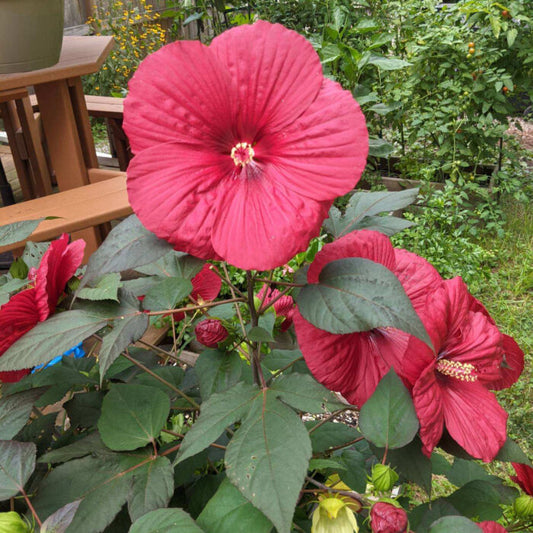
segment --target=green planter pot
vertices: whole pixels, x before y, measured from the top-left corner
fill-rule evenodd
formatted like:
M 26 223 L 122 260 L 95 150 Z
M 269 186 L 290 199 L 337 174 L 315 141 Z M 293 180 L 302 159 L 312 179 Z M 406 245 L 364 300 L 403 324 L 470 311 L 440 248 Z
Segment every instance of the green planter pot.
M 52 66 L 58 62 L 61 50 L 63 31 L 64 9 L 64 0 L 0 0 L 0 74 L 31 71 Z

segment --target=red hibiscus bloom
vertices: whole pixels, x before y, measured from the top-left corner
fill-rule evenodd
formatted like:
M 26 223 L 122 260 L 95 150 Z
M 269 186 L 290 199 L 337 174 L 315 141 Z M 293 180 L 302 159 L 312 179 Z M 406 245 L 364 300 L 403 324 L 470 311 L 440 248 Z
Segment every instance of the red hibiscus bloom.
M 320 330 L 308 322 L 296 311 L 294 317 L 295 328 L 300 348 L 308 366 L 316 379 L 330 389 L 341 393 L 347 400 L 356 405 L 362 406 L 374 391 L 379 382 L 392 366 L 398 367 L 402 361 L 410 335 L 393 328 L 380 328 L 369 331 L 340 335 Z M 326 264 L 334 260 L 351 257 L 361 257 L 380 263 L 397 275 L 412 303 L 416 311 L 420 314 L 421 306 L 425 303 L 427 292 L 442 282 L 441 277 L 428 262 L 416 255 L 401 249 L 394 249 L 389 239 L 384 235 L 374 231 L 362 230 L 351 233 L 324 247 L 316 256 L 308 271 L 308 283 L 317 283 L 321 271 Z
M 427 299 L 423 313 L 419 313 L 436 350 L 436 355 L 423 343 L 412 337 L 400 372 L 412 388 L 412 396 L 420 423 L 420 434 L 423 444 L 423 450 L 428 456 L 441 438 L 445 426 L 453 439 L 470 454 L 487 462 L 493 459 L 506 440 L 506 425 L 507 415 L 487 387 L 501 379 L 502 335 L 484 313 L 471 310 L 470 295 L 460 277 L 443 282 Z
M 214 348 L 218 347 L 218 343 L 223 342 L 228 336 L 228 332 L 219 320 L 215 319 L 207 319 L 198 323 L 195 328 L 195 334 L 198 341 L 206 347 Z
M 479 528 L 485 533 L 507 533 L 507 530 L 500 524 L 496 522 L 492 521 L 485 521 L 478 524 Z
M 515 476 L 511 476 L 511 479 L 520 486 L 525 493 L 530 496 L 533 496 L 533 468 L 525 464 L 516 463 L 512 463 L 512 467 L 513 466 L 517 475 Z
M 359 179 L 365 164 L 368 147 L 368 136 L 363 115 L 350 93 L 323 77 L 319 59 L 311 44 L 298 34 L 281 26 L 262 21 L 234 28 L 215 38 L 209 47 L 195 41 L 182 41 L 169 44 L 143 61 L 130 83 L 125 106 L 124 126 L 135 154 L 128 170 L 128 192 L 131 205 L 145 226 L 178 249 L 204 259 L 223 259 L 241 268 L 265 270 L 279 266 L 307 247 L 309 240 L 316 236 L 334 198 L 351 190 Z
M 294 305 L 294 301 L 292 297 L 288 295 L 284 295 L 280 297 L 280 290 L 269 288 L 265 284 L 259 292 L 257 296 L 262 303 L 260 311 L 266 309 L 272 301 L 274 301 L 273 305 L 275 313 L 277 317 L 283 317 L 280 328 L 282 332 L 287 331 L 293 323 L 293 317 L 295 308 Z
M 193 287 L 190 296 L 194 301 L 198 302 L 202 301 L 206 302 L 214 300 L 220 292 L 222 283 L 221 278 L 211 269 L 216 268 L 209 264 L 204 264 L 200 272 L 193 277 L 191 281 Z M 185 312 L 173 313 L 174 321 L 181 321 L 185 316 Z
M 59 239 L 53 242 L 45 253 L 34 276 L 34 286 L 15 295 L 5 304 L 0 309 L 0 357 L 15 342 L 34 327 L 38 323 L 43 321 L 55 311 L 57 303 L 68 281 L 74 274 L 82 262 L 85 243 L 80 239 L 68 245 L 68 235 L 63 234 Z M 27 370 L 0 372 L 0 382 L 17 382 L 31 370 Z

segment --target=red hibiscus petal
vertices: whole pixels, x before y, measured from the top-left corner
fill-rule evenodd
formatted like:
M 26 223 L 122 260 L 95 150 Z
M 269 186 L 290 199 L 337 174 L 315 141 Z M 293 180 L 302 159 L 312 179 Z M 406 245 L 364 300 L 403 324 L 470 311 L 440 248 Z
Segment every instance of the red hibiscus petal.
M 440 387 L 442 396 L 443 410 L 446 427 L 452 438 L 465 450 L 474 457 L 489 463 L 496 456 L 506 440 L 506 431 L 507 413 L 498 403 L 494 395 L 479 382 L 465 382 L 450 378 L 443 378 L 444 384 Z
M 318 329 L 304 319 L 296 309 L 293 316 L 298 343 L 310 370 L 317 380 L 331 390 L 339 392 L 354 405 L 362 406 L 372 394 L 380 380 L 388 371 L 392 365 L 398 365 L 404 354 L 408 335 L 400 331 L 391 329 L 341 335 L 337 335 Z
M 486 533 L 507 533 L 507 530 L 500 524 L 496 522 L 492 521 L 483 521 L 485 522 L 480 522 L 478 525 L 483 532 Z
M 250 142 L 257 134 L 265 129 L 271 132 L 280 130 L 300 116 L 316 98 L 322 84 L 323 76 L 320 61 L 310 42 L 296 32 L 287 29 L 280 25 L 260 21 L 252 25 L 239 26 L 221 34 L 212 41 L 210 48 L 229 72 L 237 99 L 234 103 L 235 110 L 238 115 L 237 126 L 242 137 L 240 141 Z M 192 65 L 195 70 L 200 67 Z M 202 101 L 206 98 L 201 94 Z
M 327 244 L 317 253 L 313 262 L 310 266 L 308 271 L 307 278 L 309 283 L 318 283 L 320 273 L 326 264 L 338 259 L 353 257 L 360 257 L 380 263 L 390 270 L 394 270 L 395 266 L 395 261 L 394 250 L 388 237 L 376 231 L 364 230 L 352 232 L 338 239 L 332 243 Z
M 317 202 L 298 196 L 278 184 L 274 184 L 265 177 L 254 179 L 238 179 L 226 183 L 227 190 L 220 193 L 219 206 L 212 232 L 213 246 L 218 255 L 233 265 L 246 270 L 267 270 L 283 265 L 296 254 L 306 249 L 310 239 L 318 235 L 322 223 L 332 202 Z
M 46 317 L 54 312 L 59 298 L 63 292 L 68 281 L 75 273 L 78 268 L 81 264 L 86 243 L 82 240 L 77 240 L 68 245 L 69 235 L 63 234 L 60 238 L 52 242 L 50 246 L 43 256 L 36 275 L 35 287 L 37 292 L 37 298 L 42 298 L 46 297 L 48 304 L 48 311 Z
M 178 250 L 183 251 L 204 259 L 221 259 L 213 250 L 211 242 L 213 223 L 220 199 L 225 193 L 218 190 L 221 181 L 231 175 L 233 164 L 231 158 L 205 151 L 199 151 L 178 143 L 167 143 L 144 150 L 133 158 L 128 169 L 128 189 L 129 201 L 142 223 L 159 237 L 168 241 Z
M 508 388 L 518 380 L 524 369 L 524 353 L 514 339 L 507 335 L 503 335 L 503 360 L 500 366 L 501 378 L 493 381 L 488 384 L 488 388 L 495 390 L 500 390 Z
M 515 476 L 511 476 L 511 479 L 520 486 L 525 493 L 533 497 L 533 469 L 529 465 L 518 463 L 513 462 L 512 465 L 514 468 L 517 475 Z
M 441 390 L 435 374 L 434 364 L 430 364 L 421 374 L 413 388 L 412 395 L 415 408 L 420 424 L 419 434 L 423 444 L 423 453 L 430 457 L 433 450 L 440 440 L 444 429 L 444 416 Z
M 230 150 L 232 140 L 227 138 L 228 124 L 230 124 L 231 103 L 235 98 L 231 88 L 231 80 L 226 68 L 209 48 L 198 41 L 177 41 L 166 46 L 146 58 L 140 65 L 129 84 L 129 92 L 125 102 L 124 121 L 123 125 L 130 141 L 132 152 L 137 153 L 153 145 L 173 141 L 178 141 L 198 146 L 227 144 Z
M 325 78 L 317 98 L 305 112 L 294 122 L 277 134 L 265 140 L 270 147 L 271 154 L 268 158 L 271 168 L 267 171 L 292 191 L 316 200 L 327 200 L 345 194 L 355 187 L 365 167 L 368 150 L 368 135 L 364 115 L 350 93 L 342 89 L 340 85 Z M 321 176 L 320 180 L 315 179 L 317 175 Z
M 214 267 L 206 263 L 202 268 L 199 273 L 194 276 L 191 281 L 193 286 L 191 297 L 197 301 L 199 297 L 206 301 L 213 301 L 219 294 L 221 289 L 222 281 L 220 277 L 212 270 Z
M 442 281 L 441 276 L 431 264 L 421 257 L 415 254 L 402 249 L 394 249 L 395 254 L 396 264 L 394 272 L 403 286 L 417 313 L 425 308 L 426 301 L 428 293 L 434 291 L 435 287 L 439 286 Z

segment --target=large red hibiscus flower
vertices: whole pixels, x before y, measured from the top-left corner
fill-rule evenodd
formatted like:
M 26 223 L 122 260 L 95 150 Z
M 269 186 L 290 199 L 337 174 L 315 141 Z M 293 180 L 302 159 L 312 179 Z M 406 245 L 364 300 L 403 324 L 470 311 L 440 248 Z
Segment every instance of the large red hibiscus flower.
M 254 24 L 234 28 L 215 38 L 209 47 L 195 41 L 182 41 L 169 44 L 143 61 L 130 83 L 125 105 L 124 124 L 135 156 L 128 170 L 128 192 L 131 205 L 145 226 L 178 249 L 204 259 L 222 259 L 241 268 L 264 270 L 279 266 L 307 247 L 310 239 L 316 236 L 334 198 L 351 190 L 360 178 L 368 151 L 368 137 L 364 117 L 350 93 L 323 76 L 319 59 L 311 44 L 300 35 L 281 26 L 261 21 Z
M 55 311 L 59 298 L 63 292 L 67 282 L 74 274 L 81 263 L 85 246 L 84 241 L 78 240 L 68 245 L 68 234 L 63 234 L 59 239 L 53 242 L 45 253 L 35 275 L 33 286 L 16 294 L 5 304 L 0 309 L 0 357 L 15 342 L 34 327 L 38 323 L 43 321 Z M 31 370 L 0 372 L 0 382 L 15 382 L 19 380 Z
M 420 434 L 423 444 L 423 450 L 428 456 L 441 438 L 445 427 L 456 442 L 471 455 L 488 462 L 494 458 L 506 439 L 506 426 L 507 414 L 498 403 L 493 393 L 487 390 L 502 379 L 501 365 L 503 357 L 503 336 L 485 313 L 472 309 L 471 296 L 460 277 L 445 282 L 428 296 L 421 318 L 432 340 L 436 353 L 431 352 L 423 343 L 412 337 L 400 371 L 411 387 L 414 403 L 420 423 Z
M 308 323 L 297 310 L 294 315 L 295 329 L 300 348 L 308 366 L 316 379 L 330 389 L 341 393 L 347 400 L 356 405 L 362 406 L 374 391 L 381 378 L 387 373 L 391 366 L 398 368 L 403 358 L 409 339 L 409 335 L 394 328 L 380 328 L 365 332 L 340 335 L 321 330 Z M 425 260 L 414 254 L 401 249 L 394 249 L 390 241 L 386 236 L 374 231 L 363 230 L 351 233 L 324 247 L 316 256 L 308 271 L 308 283 L 318 283 L 320 273 L 326 264 L 334 260 L 351 257 L 360 257 L 380 263 L 396 274 L 410 299 L 415 309 L 419 314 L 428 292 L 441 283 L 442 279 L 435 269 Z

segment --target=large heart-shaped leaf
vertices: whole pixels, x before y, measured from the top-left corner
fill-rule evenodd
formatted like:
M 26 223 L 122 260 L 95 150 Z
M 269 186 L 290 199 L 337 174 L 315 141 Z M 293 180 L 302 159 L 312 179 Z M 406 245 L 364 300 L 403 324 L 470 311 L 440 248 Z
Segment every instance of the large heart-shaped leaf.
M 160 433 L 166 422 L 170 409 L 169 397 L 159 389 L 150 386 L 126 384 L 114 384 L 104 399 L 102 406 L 102 414 L 98 423 L 98 428 L 103 442 L 111 449 L 119 451 L 137 449 L 153 441 Z
M 25 484 L 33 472 L 35 467 L 36 453 L 36 447 L 34 443 L 28 442 L 6 441 L 0 441 L 0 501 L 8 499 L 14 496 L 23 490 Z
M 362 258 L 346 258 L 330 262 L 320 272 L 319 283 L 309 284 L 302 288 L 296 298 L 299 310 L 305 319 L 317 327 L 334 334 L 345 334 L 366 331 L 382 327 L 392 327 L 413 335 L 431 346 L 429 337 L 409 298 L 397 277 L 389 270 L 379 263 Z

